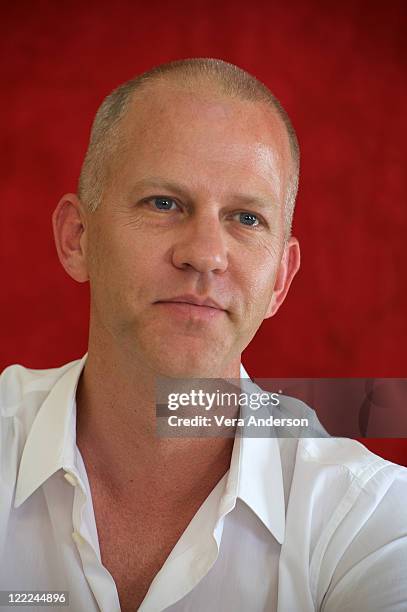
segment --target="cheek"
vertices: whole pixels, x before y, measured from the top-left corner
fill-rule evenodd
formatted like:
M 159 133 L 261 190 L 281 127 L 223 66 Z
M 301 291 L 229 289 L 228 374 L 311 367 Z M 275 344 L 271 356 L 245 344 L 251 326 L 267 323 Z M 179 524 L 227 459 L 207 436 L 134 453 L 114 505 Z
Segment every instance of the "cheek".
M 262 295 L 272 290 L 278 266 L 278 255 L 263 247 L 252 253 L 246 252 L 244 257 L 240 257 L 239 266 L 240 275 L 247 292 L 253 292 L 253 299 L 256 293 Z
M 112 235 L 104 233 L 94 237 L 95 241 L 92 245 L 91 251 L 89 276 L 92 295 L 100 311 L 114 310 L 118 302 L 123 300 L 121 296 L 126 292 L 127 279 L 129 275 L 129 259 L 124 256 L 126 250 L 123 244 L 118 243 Z
M 271 299 L 276 278 L 278 263 L 277 257 L 264 249 L 260 250 L 261 257 L 259 257 L 259 250 L 256 255 L 251 256 L 247 252 L 245 258 L 240 258 L 236 273 L 237 283 L 240 289 L 242 298 L 242 314 L 246 321 L 246 325 L 251 328 L 257 328 L 261 323 L 267 311 Z
M 159 254 L 157 250 L 150 247 L 134 236 L 130 239 L 122 233 L 118 236 L 111 236 L 99 244 L 97 258 L 97 265 L 95 271 L 95 282 L 97 283 L 99 299 L 106 300 L 106 305 L 111 310 L 136 310 L 149 300 L 154 289 L 154 280 L 157 276 L 160 269 Z

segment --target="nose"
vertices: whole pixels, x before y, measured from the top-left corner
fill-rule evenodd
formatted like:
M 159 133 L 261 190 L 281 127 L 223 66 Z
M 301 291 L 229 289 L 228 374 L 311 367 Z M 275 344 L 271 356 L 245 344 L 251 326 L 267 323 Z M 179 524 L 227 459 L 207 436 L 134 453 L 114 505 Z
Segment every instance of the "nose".
M 178 239 L 173 247 L 172 258 L 173 265 L 180 269 L 186 269 L 190 268 L 202 273 L 214 272 L 219 273 L 225 272 L 228 266 L 228 257 L 226 239 L 222 225 L 217 215 L 197 216 L 188 220 L 183 228 L 179 230 Z

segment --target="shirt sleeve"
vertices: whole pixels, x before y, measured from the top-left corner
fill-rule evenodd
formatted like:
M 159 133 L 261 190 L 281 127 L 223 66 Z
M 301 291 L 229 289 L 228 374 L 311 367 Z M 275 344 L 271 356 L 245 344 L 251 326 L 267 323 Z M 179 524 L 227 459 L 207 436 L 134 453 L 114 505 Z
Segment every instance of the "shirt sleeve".
M 338 563 L 322 602 L 319 612 L 407 612 L 407 470 L 400 468 L 395 473 L 395 478 L 385 494 L 377 504 L 374 510 L 363 524 Z M 374 488 L 361 492 L 361 501 L 374 495 Z

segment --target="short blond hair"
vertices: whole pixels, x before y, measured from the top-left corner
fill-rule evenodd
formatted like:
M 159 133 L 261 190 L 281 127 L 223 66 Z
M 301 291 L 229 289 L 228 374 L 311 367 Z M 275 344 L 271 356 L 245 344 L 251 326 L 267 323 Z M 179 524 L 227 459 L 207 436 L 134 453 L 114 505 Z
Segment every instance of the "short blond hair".
M 104 99 L 97 112 L 93 123 L 88 147 L 79 177 L 78 194 L 81 200 L 92 213 L 101 202 L 112 155 L 120 148 L 120 124 L 130 104 L 133 94 L 143 86 L 167 76 L 180 77 L 183 82 L 192 87 L 197 80 L 202 79 L 208 80 L 217 86 L 220 92 L 228 96 L 248 101 L 268 103 L 283 121 L 288 134 L 293 164 L 288 187 L 285 208 L 286 236 L 290 235 L 299 179 L 300 155 L 297 137 L 288 115 L 278 100 L 266 86 L 254 76 L 237 66 L 219 59 L 207 58 L 192 58 L 173 61 L 157 66 L 148 71 L 129 80 L 115 89 Z

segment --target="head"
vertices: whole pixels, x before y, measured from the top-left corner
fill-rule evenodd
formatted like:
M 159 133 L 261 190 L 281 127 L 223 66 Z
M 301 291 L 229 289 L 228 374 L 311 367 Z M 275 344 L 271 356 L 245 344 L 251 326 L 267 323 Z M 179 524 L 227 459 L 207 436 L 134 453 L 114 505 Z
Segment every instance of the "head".
M 299 160 L 298 145 L 291 123 L 277 100 L 265 86 L 243 70 L 219 60 L 197 59 L 168 63 L 122 85 L 105 99 L 96 116 L 79 183 L 78 195 L 65 194 L 52 216 L 59 259 L 68 273 L 78 282 L 90 281 L 91 297 L 91 338 L 102 346 L 119 350 L 155 372 L 175 376 L 214 376 L 235 374 L 241 354 L 265 318 L 273 316 L 282 303 L 300 263 L 298 242 L 291 234 L 291 223 L 298 182 Z

